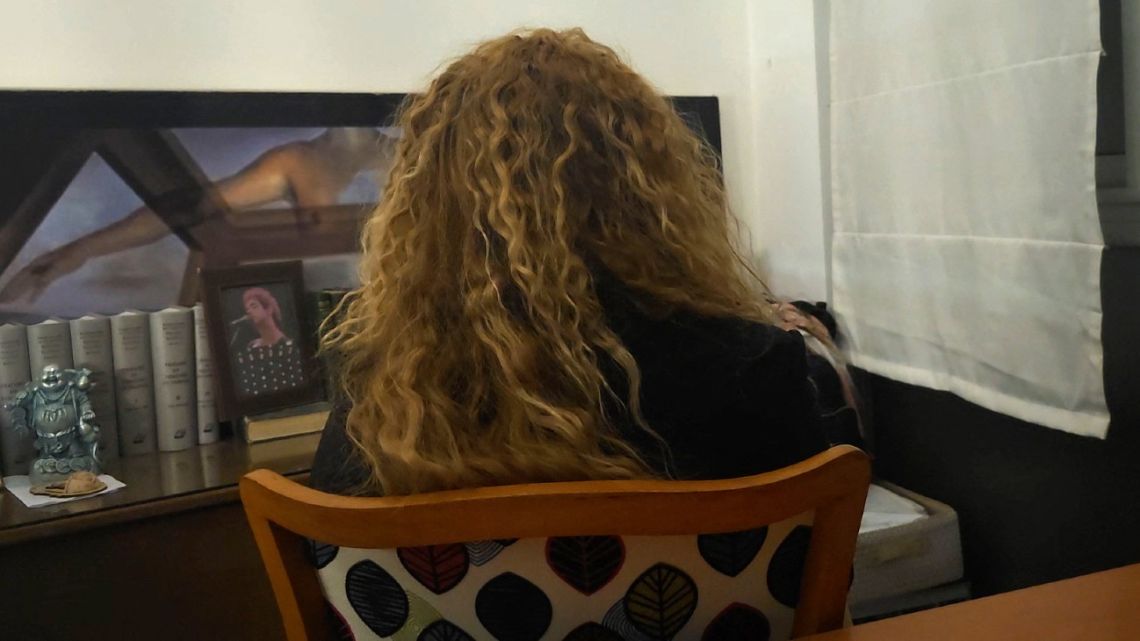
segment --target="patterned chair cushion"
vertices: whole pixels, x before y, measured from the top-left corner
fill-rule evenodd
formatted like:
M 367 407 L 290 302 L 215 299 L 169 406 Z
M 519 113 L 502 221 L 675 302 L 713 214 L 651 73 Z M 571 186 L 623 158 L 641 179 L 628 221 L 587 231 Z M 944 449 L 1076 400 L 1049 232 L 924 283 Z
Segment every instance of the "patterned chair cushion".
M 810 534 L 810 513 L 762 528 L 738 533 L 679 536 L 607 536 L 536 538 L 392 549 L 361 549 L 312 544 L 310 550 L 328 602 L 331 621 L 343 639 L 391 639 L 399 641 L 539 641 L 785 640 L 789 638 Z

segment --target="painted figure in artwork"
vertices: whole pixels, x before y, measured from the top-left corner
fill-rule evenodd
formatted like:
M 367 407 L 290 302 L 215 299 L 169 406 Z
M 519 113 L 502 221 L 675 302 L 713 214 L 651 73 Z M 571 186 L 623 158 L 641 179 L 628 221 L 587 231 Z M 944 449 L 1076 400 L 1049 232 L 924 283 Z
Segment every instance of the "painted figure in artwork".
M 339 195 L 361 172 L 377 172 L 377 179 L 383 180 L 399 134 L 390 130 L 365 127 L 339 127 L 328 129 L 312 139 L 286 143 L 268 150 L 238 172 L 214 182 L 213 187 L 223 203 L 233 211 L 240 212 L 276 202 L 283 202 L 294 208 L 313 208 L 336 204 Z M 0 290 L 0 303 L 9 303 L 22 299 L 34 301 L 55 281 L 77 270 L 90 260 L 152 243 L 173 233 L 171 228 L 148 207 L 143 206 L 107 226 L 40 255 L 19 270 Z
M 61 369 L 55 365 L 44 366 L 39 382 L 29 382 L 13 401 L 4 405 L 12 419 L 12 430 L 32 430 L 37 457 L 32 463 L 31 482 L 35 485 L 63 480 L 74 472 L 99 473 L 99 428 L 94 422 L 95 417 L 87 393 L 91 386 L 89 369 Z

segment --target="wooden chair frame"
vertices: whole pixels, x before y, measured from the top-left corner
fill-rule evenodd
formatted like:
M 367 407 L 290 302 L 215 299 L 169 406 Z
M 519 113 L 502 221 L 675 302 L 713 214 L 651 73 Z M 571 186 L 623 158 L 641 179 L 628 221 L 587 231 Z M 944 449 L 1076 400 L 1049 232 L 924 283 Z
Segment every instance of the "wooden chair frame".
M 375 498 L 329 495 L 296 483 L 268 470 L 253 470 L 240 480 L 240 496 L 282 615 L 286 636 L 291 641 L 331 639 L 318 574 L 304 553 L 304 537 L 340 546 L 375 549 L 511 538 L 602 535 L 676 535 L 739 531 L 775 523 L 811 510 L 815 517 L 792 632 L 794 637 L 842 628 L 857 535 L 870 480 L 870 462 L 863 452 L 851 446 L 836 446 L 807 460 L 780 470 L 738 479 L 702 481 L 657 480 L 567 482 L 503 486 Z

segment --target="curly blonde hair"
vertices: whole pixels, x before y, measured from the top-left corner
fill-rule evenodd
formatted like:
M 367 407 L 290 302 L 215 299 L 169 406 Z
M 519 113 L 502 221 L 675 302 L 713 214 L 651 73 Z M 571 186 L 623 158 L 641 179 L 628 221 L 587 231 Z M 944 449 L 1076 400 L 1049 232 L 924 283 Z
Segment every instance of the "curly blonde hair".
M 507 483 L 654 476 L 640 455 L 620 437 L 606 403 L 621 402 L 640 428 L 649 431 L 638 404 L 640 377 L 637 363 L 607 322 L 595 289 L 592 265 L 601 265 L 627 286 L 647 312 L 664 315 L 676 310 L 772 321 L 765 289 L 738 252 L 739 226 L 728 210 L 715 153 L 685 125 L 666 99 L 605 46 L 595 43 L 582 30 L 538 30 L 513 33 L 484 43 L 446 67 L 425 92 L 407 99 L 396 120 L 403 133 L 381 202 L 364 227 L 361 287 L 345 300 L 342 320 L 326 331 L 323 345 L 340 359 L 343 391 L 351 403 L 346 430 L 373 474 L 369 491 L 396 494 Z M 599 367 L 600 358 L 618 364 L 628 379 L 628 398 L 618 399 Z

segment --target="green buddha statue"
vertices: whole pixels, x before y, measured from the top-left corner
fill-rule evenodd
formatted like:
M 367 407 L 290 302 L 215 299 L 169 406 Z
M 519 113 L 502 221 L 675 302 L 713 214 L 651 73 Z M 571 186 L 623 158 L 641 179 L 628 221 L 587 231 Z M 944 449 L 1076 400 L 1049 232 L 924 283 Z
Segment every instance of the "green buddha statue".
M 87 471 L 97 475 L 100 471 L 99 450 L 99 427 L 93 423 L 95 416 L 87 395 L 91 386 L 89 369 L 61 369 L 55 365 L 47 365 L 43 369 L 40 381 L 28 383 L 5 408 L 11 413 L 12 429 L 22 432 L 31 429 L 37 457 L 32 464 L 30 479 L 33 486 L 66 479 L 73 472 Z

